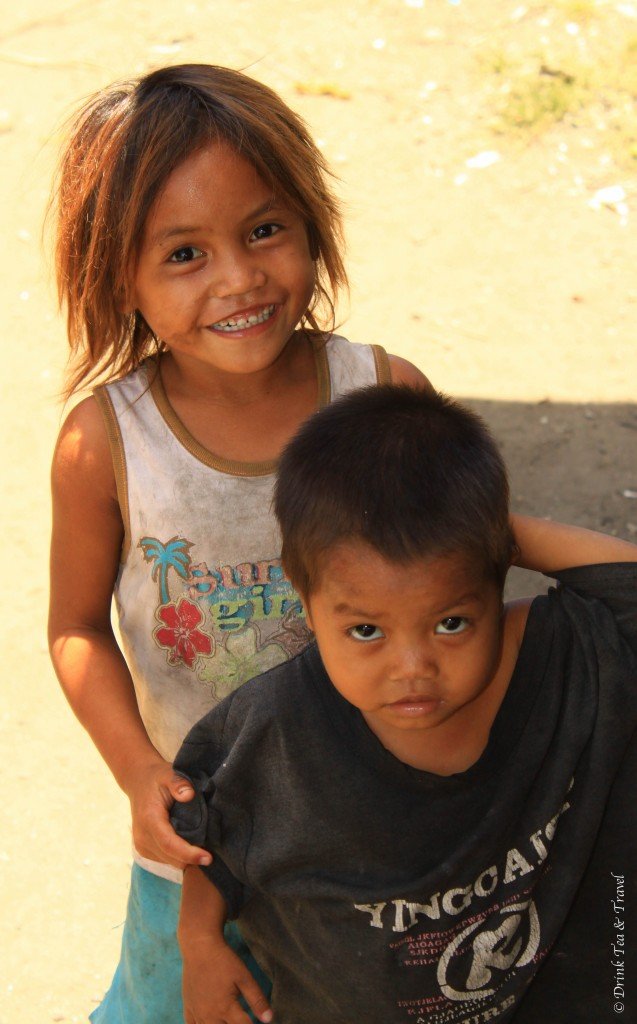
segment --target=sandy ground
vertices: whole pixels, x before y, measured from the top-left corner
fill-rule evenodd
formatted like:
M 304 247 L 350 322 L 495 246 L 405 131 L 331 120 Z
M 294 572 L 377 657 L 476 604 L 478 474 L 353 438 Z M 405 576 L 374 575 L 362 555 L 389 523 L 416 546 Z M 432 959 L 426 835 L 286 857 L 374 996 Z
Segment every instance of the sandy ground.
M 440 388 L 469 399 L 486 415 L 506 448 L 516 508 L 595 526 L 630 537 L 637 533 L 637 438 L 635 324 L 637 309 L 637 171 L 618 165 L 592 122 L 588 131 L 565 122 L 525 149 L 491 132 L 485 73 L 479 58 L 497 38 L 521 37 L 528 42 L 566 31 L 584 41 L 589 25 L 568 29 L 548 4 L 521 5 L 511 0 L 328 0 L 314 5 L 293 0 L 170 3 L 165 0 L 98 0 L 70 3 L 25 0 L 4 11 L 0 33 L 0 123 L 3 183 L 2 225 L 5 244 L 0 283 L 4 321 L 2 374 L 5 583 L 2 589 L 3 660 L 2 745 L 4 826 L 0 840 L 3 945 L 0 955 L 0 1024 L 84 1021 L 111 979 L 121 933 L 129 862 L 127 806 L 59 694 L 46 654 L 48 464 L 62 413 L 56 397 L 66 352 L 63 323 L 58 316 L 40 232 L 61 122 L 78 100 L 108 82 L 167 62 L 208 61 L 245 69 L 275 88 L 306 118 L 337 173 L 347 219 L 352 290 L 349 306 L 342 311 L 344 330 L 353 340 L 378 342 L 418 363 Z M 604 31 L 637 37 L 637 8 L 606 2 Z M 599 188 L 622 186 L 626 209 L 590 206 Z M 497 153 L 486 168 L 466 163 L 489 150 Z

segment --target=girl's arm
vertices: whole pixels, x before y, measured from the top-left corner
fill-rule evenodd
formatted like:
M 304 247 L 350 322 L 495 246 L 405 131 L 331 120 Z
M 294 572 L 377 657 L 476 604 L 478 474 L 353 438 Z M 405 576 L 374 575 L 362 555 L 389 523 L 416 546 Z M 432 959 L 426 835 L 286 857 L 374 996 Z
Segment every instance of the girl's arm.
M 151 744 L 138 711 L 132 679 L 113 635 L 110 618 L 112 594 L 118 567 L 123 531 L 108 440 L 96 401 L 90 398 L 74 409 L 64 424 L 54 454 L 52 470 L 53 515 L 49 628 L 49 644 L 53 663 L 63 689 L 77 717 L 86 728 L 121 788 L 131 800 L 134 845 L 143 856 L 181 866 L 187 863 L 210 863 L 210 855 L 179 838 L 169 825 L 168 812 L 174 800 L 190 800 L 194 794 L 192 788 L 179 777 Z
M 241 1010 L 238 1000 L 241 995 L 259 1019 L 266 1024 L 274 1019 L 267 999 L 243 962 L 225 942 L 223 931 L 226 918 L 226 904 L 220 892 L 201 870 L 190 867 L 184 873 L 178 935 L 183 961 L 183 997 L 185 1024 L 249 1024 L 250 1017 Z
M 511 521 L 515 541 L 519 549 L 519 554 L 515 559 L 515 564 L 523 568 L 550 574 L 555 571 L 587 565 L 609 562 L 637 561 L 637 546 L 627 541 L 580 527 L 571 526 L 543 519 L 513 515 Z

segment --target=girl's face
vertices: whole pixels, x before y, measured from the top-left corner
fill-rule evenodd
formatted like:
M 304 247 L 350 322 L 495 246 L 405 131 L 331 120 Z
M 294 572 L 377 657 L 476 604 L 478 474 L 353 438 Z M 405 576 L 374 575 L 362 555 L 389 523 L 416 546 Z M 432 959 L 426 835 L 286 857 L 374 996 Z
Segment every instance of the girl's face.
M 150 210 L 145 227 L 134 277 L 131 305 L 139 311 L 159 339 L 167 344 L 176 362 L 185 370 L 201 371 L 205 367 L 229 373 L 254 373 L 269 367 L 278 358 L 307 308 L 313 292 L 315 272 L 303 219 L 286 205 L 259 176 L 255 168 L 226 143 L 218 141 L 192 154 L 172 172 Z

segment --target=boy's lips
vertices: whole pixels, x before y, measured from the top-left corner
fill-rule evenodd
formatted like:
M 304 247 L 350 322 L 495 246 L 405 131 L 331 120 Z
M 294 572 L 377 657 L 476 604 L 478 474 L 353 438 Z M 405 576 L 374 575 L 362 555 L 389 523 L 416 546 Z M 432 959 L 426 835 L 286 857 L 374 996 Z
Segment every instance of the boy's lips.
M 397 712 L 406 716 L 413 715 L 425 714 L 434 710 L 440 703 L 440 698 L 434 695 L 417 694 L 413 695 L 408 695 L 390 703 L 388 707 Z
M 237 312 L 212 324 L 210 329 L 228 333 L 244 330 L 265 322 L 271 318 L 275 312 L 276 308 L 276 304 L 270 304 L 255 307 Z

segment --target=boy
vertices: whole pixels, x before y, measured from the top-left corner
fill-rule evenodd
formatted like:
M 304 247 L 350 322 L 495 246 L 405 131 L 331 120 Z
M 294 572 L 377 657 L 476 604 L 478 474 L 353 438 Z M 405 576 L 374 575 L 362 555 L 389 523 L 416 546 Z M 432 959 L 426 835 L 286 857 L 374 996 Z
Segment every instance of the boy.
M 480 1024 L 491 1021 L 525 1024 L 604 1023 L 631 1006 L 628 942 L 623 931 L 634 890 L 637 825 L 631 768 L 637 760 L 637 547 L 615 538 L 539 520 L 509 517 L 506 472 L 493 441 L 478 417 L 440 395 L 387 386 L 353 393 L 316 414 L 292 441 L 282 458 L 275 500 L 287 573 L 302 596 L 317 645 L 234 692 L 191 731 L 174 766 L 194 781 L 197 799 L 174 809 L 181 835 L 215 853 L 212 866 L 185 873 L 180 930 L 187 1024 L 248 1021 L 237 1000 L 241 992 L 262 1022 L 273 1017 L 257 985 L 223 942 L 222 921 L 234 916 L 273 983 L 272 1006 L 278 1024 Z M 502 584 L 511 561 L 556 577 L 561 585 L 547 596 L 502 606 Z

